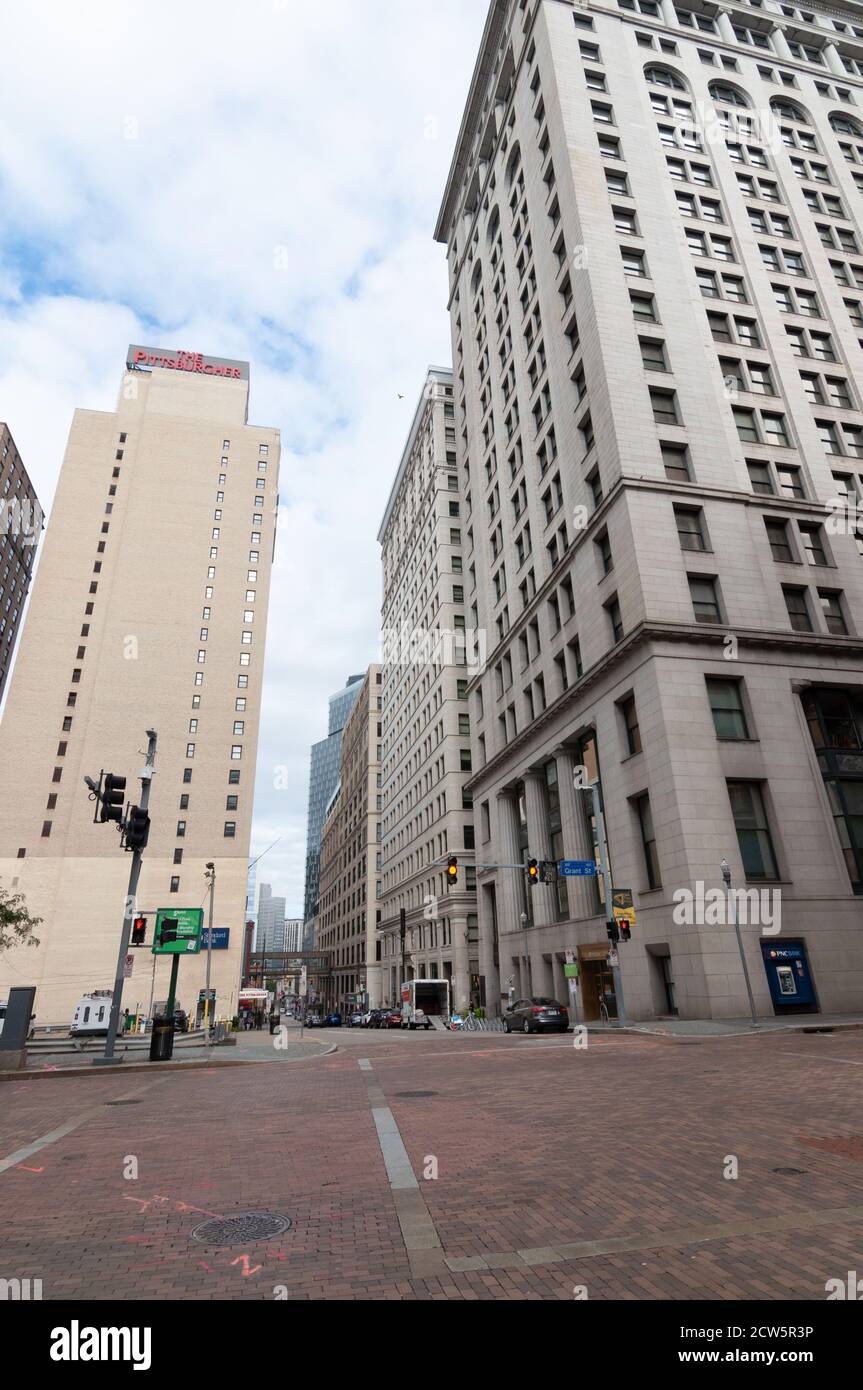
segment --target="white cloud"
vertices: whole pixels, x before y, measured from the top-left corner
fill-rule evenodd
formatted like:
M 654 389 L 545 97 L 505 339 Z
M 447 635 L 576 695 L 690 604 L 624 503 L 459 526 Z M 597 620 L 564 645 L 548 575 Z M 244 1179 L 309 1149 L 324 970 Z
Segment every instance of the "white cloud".
M 51 500 L 73 408 L 113 409 L 128 341 L 186 345 L 252 361 L 251 420 L 282 429 L 282 517 L 271 608 L 253 853 L 284 833 L 283 844 L 259 865 L 258 877 L 286 895 L 290 913 L 301 911 L 309 746 L 326 734 L 327 697 L 376 656 L 381 586 L 377 531 L 427 364 L 450 361 L 445 265 L 432 234 L 487 7 L 486 0 L 439 0 L 434 7 L 394 0 L 330 0 L 326 6 L 295 0 L 148 0 L 93 0 L 84 8 L 39 0 L 4 13 L 4 114 L 0 119 L 0 418 L 7 419 L 43 501 Z M 289 768 L 288 790 L 273 788 L 273 768 Z M 46 99 L 34 100 L 34 74 Z

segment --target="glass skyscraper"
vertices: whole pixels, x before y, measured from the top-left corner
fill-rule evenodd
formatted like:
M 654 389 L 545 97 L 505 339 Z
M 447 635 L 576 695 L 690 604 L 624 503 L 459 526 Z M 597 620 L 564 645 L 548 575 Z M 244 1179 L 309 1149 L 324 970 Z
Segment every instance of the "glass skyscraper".
M 329 714 L 328 737 L 311 748 L 304 906 L 304 949 L 311 949 L 313 945 L 313 921 L 318 901 L 320 878 L 320 848 L 321 834 L 327 808 L 339 781 L 342 733 L 354 703 L 362 687 L 364 677 L 364 673 L 349 678 L 344 688 L 329 698 Z

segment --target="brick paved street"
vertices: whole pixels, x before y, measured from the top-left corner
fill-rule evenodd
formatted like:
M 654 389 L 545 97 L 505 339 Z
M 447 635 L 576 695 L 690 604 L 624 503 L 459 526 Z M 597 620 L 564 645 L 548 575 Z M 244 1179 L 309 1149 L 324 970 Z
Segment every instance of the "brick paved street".
M 632 1035 L 592 1038 L 587 1051 L 574 1051 L 571 1038 L 379 1034 L 323 1035 L 339 1049 L 324 1057 L 316 1045 L 305 1058 L 202 1070 L 17 1077 L 0 1085 L 0 1161 L 71 1123 L 80 1122 L 0 1171 L 4 1274 L 43 1279 L 44 1298 L 333 1299 L 572 1299 L 578 1286 L 591 1298 L 824 1300 L 826 1280 L 863 1268 L 863 1032 L 683 1041 Z M 270 1210 L 291 1218 L 292 1226 L 276 1241 L 216 1248 L 193 1241 L 192 1232 L 207 1216 Z M 260 1037 L 247 1045 L 247 1056 L 268 1054 Z M 732 1155 L 740 1165 L 736 1181 L 722 1175 Z M 138 1179 L 123 1176 L 136 1158 Z

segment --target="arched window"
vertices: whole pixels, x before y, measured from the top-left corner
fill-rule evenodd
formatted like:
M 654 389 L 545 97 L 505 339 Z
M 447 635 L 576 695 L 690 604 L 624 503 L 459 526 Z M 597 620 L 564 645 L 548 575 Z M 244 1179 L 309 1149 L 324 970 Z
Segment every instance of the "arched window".
M 677 90 L 686 91 L 687 87 L 682 78 L 672 70 L 654 65 L 649 65 L 644 70 L 644 75 L 647 82 L 651 84 Z
M 712 82 L 709 86 L 710 96 L 716 101 L 726 105 L 747 108 L 751 103 L 745 94 L 735 86 L 722 82 Z
M 851 136 L 856 139 L 863 139 L 863 126 L 857 121 L 847 116 L 843 113 L 833 113 L 829 118 L 830 127 L 836 132 L 843 135 Z
M 807 112 L 798 104 L 783 98 L 773 98 L 770 103 L 771 109 L 774 113 L 782 118 L 805 124 L 811 124 L 811 119 Z
M 488 221 L 487 242 L 490 247 L 493 244 L 498 234 L 500 227 L 500 216 L 499 209 L 495 207 Z
M 471 294 L 475 296 L 479 290 L 482 280 L 482 268 L 481 263 L 478 262 L 474 271 L 471 283 Z
M 520 166 L 521 158 L 520 146 L 516 144 L 512 151 L 507 165 L 506 174 L 506 187 L 509 188 L 512 184 L 517 175 Z

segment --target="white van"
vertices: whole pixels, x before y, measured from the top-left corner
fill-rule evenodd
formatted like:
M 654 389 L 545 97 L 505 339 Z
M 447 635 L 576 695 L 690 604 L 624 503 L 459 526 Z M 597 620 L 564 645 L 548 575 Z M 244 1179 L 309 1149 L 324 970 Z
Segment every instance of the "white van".
M 109 1023 L 112 995 L 111 991 L 98 991 L 83 997 L 76 1006 L 70 1030 L 71 1034 L 77 1036 L 89 1035 L 93 1036 L 107 1034 Z

